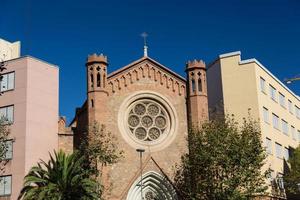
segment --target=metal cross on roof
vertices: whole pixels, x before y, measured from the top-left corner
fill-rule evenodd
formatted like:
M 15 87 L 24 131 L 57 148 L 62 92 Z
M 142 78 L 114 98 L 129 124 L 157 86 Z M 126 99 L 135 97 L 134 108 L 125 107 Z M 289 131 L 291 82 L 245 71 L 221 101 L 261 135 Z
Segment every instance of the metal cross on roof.
M 148 50 L 147 44 L 147 40 L 146 39 L 148 36 L 149 35 L 145 32 L 144 32 L 140 35 L 143 37 L 144 41 L 144 57 L 147 57 L 148 55 L 147 48 Z

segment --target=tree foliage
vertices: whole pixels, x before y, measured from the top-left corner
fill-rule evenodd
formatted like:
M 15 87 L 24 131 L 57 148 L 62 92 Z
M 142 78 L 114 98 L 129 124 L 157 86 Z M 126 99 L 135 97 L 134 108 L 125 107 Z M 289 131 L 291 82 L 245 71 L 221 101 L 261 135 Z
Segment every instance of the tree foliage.
M 177 166 L 177 172 L 175 178 L 175 185 L 185 199 L 194 200 L 198 199 L 211 200 L 243 200 L 250 199 L 257 194 L 263 194 L 267 188 L 265 184 L 265 174 L 261 171 L 266 155 L 265 150 L 262 145 L 260 131 L 256 123 L 250 119 L 245 120 L 241 126 L 231 117 L 225 118 L 218 118 L 203 125 L 201 129 L 196 129 L 190 130 L 188 139 L 189 145 L 189 152 L 183 155 L 181 164 Z
M 293 152 L 288 160 L 289 165 L 289 169 L 285 172 L 283 177 L 284 181 L 285 189 L 287 193 L 294 194 L 300 194 L 299 188 L 298 184 L 300 184 L 300 146 L 298 146 Z
M 3 173 L 5 169 L 5 165 L 7 164 L 8 160 L 5 159 L 6 152 L 8 151 L 8 147 L 7 142 L 9 138 L 10 131 L 9 126 L 10 125 L 5 118 L 4 118 L 0 116 L 0 171 L 1 175 Z
M 119 150 L 116 142 L 116 138 L 112 134 L 111 132 L 106 131 L 105 126 L 95 122 L 89 126 L 89 132 L 86 136 L 82 138 L 81 144 L 79 148 L 80 151 L 83 156 L 88 159 L 87 162 L 91 171 L 92 175 L 99 175 L 98 165 L 104 166 L 115 163 L 122 157 L 123 151 Z
M 4 173 L 6 164 L 7 164 L 8 160 L 5 159 L 5 156 L 8 149 L 7 143 L 6 142 L 10 133 L 10 131 L 9 127 L 10 123 L 4 117 L 0 115 L 0 172 L 1 174 Z M 2 72 L 7 69 L 6 66 L 7 62 L 6 64 L 3 60 L 0 60 L 0 83 L 3 79 Z M 2 92 L 0 92 L 0 96 L 2 96 Z
M 110 132 L 106 131 L 105 126 L 101 125 L 97 122 L 93 122 L 89 127 L 89 131 L 88 134 L 81 138 L 81 144 L 79 147 L 79 151 L 85 160 L 84 168 L 88 171 L 90 175 L 96 179 L 99 184 L 99 192 L 103 195 L 103 186 L 101 182 L 102 172 L 103 167 L 118 162 L 119 159 L 123 157 L 123 151 L 119 150 L 116 140 L 115 136 Z
M 31 168 L 31 169 L 24 179 L 24 185 L 18 198 L 18 199 L 29 200 L 43 200 L 47 199 L 56 200 L 96 200 L 99 196 L 97 192 L 97 184 L 82 167 L 84 160 L 78 153 L 74 153 L 70 155 L 66 155 L 64 152 L 60 151 L 58 153 L 54 152 L 54 158 L 51 154 L 49 162 L 41 161 L 35 166 Z

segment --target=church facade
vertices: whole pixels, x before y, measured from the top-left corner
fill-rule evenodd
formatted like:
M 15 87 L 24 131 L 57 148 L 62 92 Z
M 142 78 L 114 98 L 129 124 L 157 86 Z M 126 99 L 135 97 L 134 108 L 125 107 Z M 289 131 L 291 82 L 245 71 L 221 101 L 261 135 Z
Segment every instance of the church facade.
M 105 55 L 95 55 L 88 56 L 86 64 L 87 88 L 87 98 L 82 107 L 77 109 L 75 117 L 70 126 L 73 130 L 76 146 L 76 137 L 83 133 L 88 133 L 88 125 L 94 122 L 104 125 L 106 130 L 115 136 L 119 149 L 124 152 L 123 157 L 117 163 L 105 168 L 103 175 L 103 181 L 105 188 L 105 198 L 113 200 L 129 200 L 152 199 L 156 196 L 160 199 L 179 199 L 172 184 L 175 164 L 180 162 L 181 155 L 187 151 L 188 127 L 197 126 L 208 119 L 208 107 L 205 63 L 200 60 L 189 61 L 186 65 L 186 79 L 146 55 L 136 61 L 118 70 L 108 74 L 108 60 Z

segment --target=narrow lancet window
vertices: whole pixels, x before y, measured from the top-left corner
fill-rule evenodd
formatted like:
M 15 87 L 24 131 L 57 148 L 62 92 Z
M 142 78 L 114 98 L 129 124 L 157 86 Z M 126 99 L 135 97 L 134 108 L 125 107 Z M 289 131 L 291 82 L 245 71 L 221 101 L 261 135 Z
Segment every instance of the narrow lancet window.
M 93 88 L 94 87 L 93 82 L 94 82 L 93 78 L 93 74 L 90 74 L 91 87 Z
M 193 78 L 192 81 L 192 91 L 195 92 L 196 90 L 195 84 L 195 80 Z
M 97 87 L 100 87 L 101 86 L 101 82 L 100 73 L 98 71 L 97 76 Z
M 91 107 L 94 107 L 94 102 L 92 98 L 91 103 Z
M 103 78 L 103 88 L 105 88 L 105 83 L 106 77 L 104 73 Z
M 198 80 L 198 91 L 201 92 L 202 92 L 202 81 L 200 77 Z

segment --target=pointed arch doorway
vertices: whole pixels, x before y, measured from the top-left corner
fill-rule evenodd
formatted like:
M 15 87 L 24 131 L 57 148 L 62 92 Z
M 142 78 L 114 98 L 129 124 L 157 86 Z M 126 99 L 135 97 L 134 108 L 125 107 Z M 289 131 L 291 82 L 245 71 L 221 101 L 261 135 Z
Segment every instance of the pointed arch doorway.
M 143 195 L 141 195 L 141 182 L 140 177 L 135 181 L 128 192 L 127 199 L 125 200 L 178 200 L 178 198 L 176 194 L 176 192 L 173 187 L 166 178 L 165 178 L 156 172 L 152 171 L 143 174 L 143 181 L 142 179 L 143 187 Z M 141 196 L 143 196 L 143 199 L 141 199 Z

